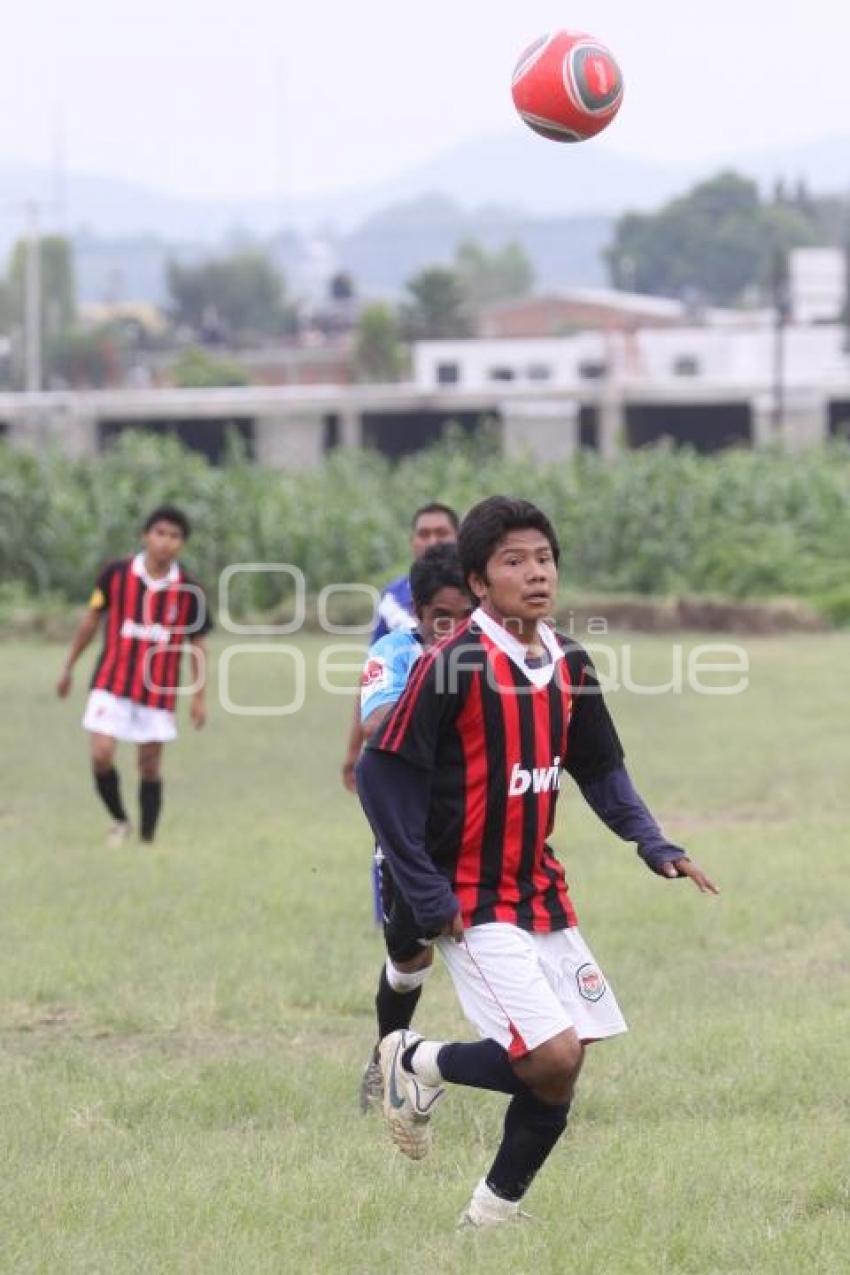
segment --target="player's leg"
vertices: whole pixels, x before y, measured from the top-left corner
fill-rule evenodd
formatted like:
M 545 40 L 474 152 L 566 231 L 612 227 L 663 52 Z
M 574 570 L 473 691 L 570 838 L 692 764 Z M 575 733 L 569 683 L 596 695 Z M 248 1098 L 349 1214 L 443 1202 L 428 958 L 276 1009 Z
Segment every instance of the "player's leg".
M 421 994 L 423 985 L 431 972 L 433 961 L 433 948 L 419 943 L 417 925 L 409 907 L 398 891 L 385 861 L 378 859 L 378 866 L 384 935 L 387 957 L 381 968 L 375 1002 L 377 1025 L 377 1040 L 362 1077 L 360 1089 L 360 1107 L 364 1112 L 382 1100 L 384 1091 L 378 1048 L 382 1039 L 392 1033 L 409 1027 Z
M 162 806 L 162 791 L 161 764 L 163 744 L 157 740 L 139 744 L 138 749 L 140 832 L 140 839 L 144 842 L 153 842 Z
M 120 778 L 115 765 L 115 757 L 117 741 L 114 737 L 102 733 L 90 732 L 90 756 L 95 788 L 101 800 L 113 819 L 114 825 L 109 835 L 109 843 L 117 847 L 129 837 L 130 827 L 120 790 Z
M 475 1044 L 444 1044 L 432 1041 L 415 1042 L 405 1050 L 400 1064 L 426 1086 L 434 1086 L 443 1081 L 502 1091 L 513 1095 L 506 1114 L 503 1139 L 490 1171 L 476 1189 L 463 1220 L 471 1225 L 489 1225 L 519 1217 L 519 1203 L 566 1127 L 569 1105 L 583 1058 L 583 1045 L 552 971 L 535 945 L 536 938 L 512 926 L 490 925 L 469 930 L 461 947 L 446 941 L 440 944 L 465 1015 L 485 1039 Z M 599 1029 L 598 1035 L 625 1029 L 610 1018 L 607 1030 Z M 557 961 L 565 955 L 558 947 Z

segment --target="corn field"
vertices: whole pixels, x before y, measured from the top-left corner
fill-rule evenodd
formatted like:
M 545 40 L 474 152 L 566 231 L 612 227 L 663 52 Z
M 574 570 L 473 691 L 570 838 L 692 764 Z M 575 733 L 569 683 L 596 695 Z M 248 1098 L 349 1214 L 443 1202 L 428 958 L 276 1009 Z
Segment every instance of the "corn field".
M 34 457 L 0 445 L 0 588 L 75 603 L 86 598 L 99 565 L 134 548 L 145 513 L 156 504 L 173 501 L 186 510 L 195 528 L 185 558 L 203 582 L 213 583 L 223 567 L 235 562 L 287 562 L 304 571 L 311 592 L 338 581 L 380 582 L 407 565 L 410 514 L 417 505 L 436 498 L 464 510 L 481 497 L 499 491 L 533 499 L 549 512 L 562 539 L 564 582 L 577 589 L 657 595 L 714 594 L 737 599 L 794 595 L 812 600 L 835 619 L 850 621 L 850 448 L 842 442 L 793 457 L 776 452 L 731 451 L 712 457 L 662 449 L 627 453 L 610 462 L 588 453 L 553 465 L 502 458 L 492 440 L 452 438 L 432 450 L 393 466 L 372 452 L 334 452 L 317 471 L 296 474 L 265 469 L 247 461 L 234 442 L 227 462 L 218 469 L 174 440 L 130 432 L 102 457 L 72 460 L 52 451 Z M 241 599 L 245 609 L 273 609 L 285 595 L 285 579 L 267 573 L 250 578 Z

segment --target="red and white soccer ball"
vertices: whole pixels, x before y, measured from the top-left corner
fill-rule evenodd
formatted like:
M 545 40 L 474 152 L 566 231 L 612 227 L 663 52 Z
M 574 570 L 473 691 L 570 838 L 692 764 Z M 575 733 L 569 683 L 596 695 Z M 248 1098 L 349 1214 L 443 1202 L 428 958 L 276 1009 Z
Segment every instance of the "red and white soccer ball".
M 561 142 L 579 142 L 598 134 L 614 119 L 621 105 L 623 93 L 623 76 L 613 54 L 591 35 L 569 31 L 560 31 L 537 39 L 520 57 L 513 74 L 512 93 L 515 106 L 525 123 L 536 132 L 548 139 Z

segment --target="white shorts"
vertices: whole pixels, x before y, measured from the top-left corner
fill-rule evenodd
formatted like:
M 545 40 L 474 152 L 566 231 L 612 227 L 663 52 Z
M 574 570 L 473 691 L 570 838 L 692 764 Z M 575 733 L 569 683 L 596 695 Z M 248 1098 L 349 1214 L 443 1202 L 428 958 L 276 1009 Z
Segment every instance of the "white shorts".
M 154 742 L 169 742 L 177 738 L 176 719 L 173 711 L 145 706 L 124 697 L 119 697 L 100 689 L 93 689 L 89 695 L 82 724 L 84 729 L 122 741 L 140 744 Z
M 468 928 L 460 945 L 444 937 L 437 942 L 453 981 L 463 1013 L 482 1038 L 496 1039 L 516 1059 L 572 1027 L 584 1043 L 624 1033 L 628 1030 L 613 993 L 577 928 L 569 928 L 549 933 L 531 933 L 506 923 L 490 923 Z

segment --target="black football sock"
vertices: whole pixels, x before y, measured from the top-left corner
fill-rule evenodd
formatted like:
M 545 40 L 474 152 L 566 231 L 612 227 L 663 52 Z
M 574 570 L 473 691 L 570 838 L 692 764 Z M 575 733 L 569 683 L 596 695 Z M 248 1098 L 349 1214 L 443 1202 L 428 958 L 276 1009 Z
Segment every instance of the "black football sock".
M 501 1199 L 519 1202 L 566 1128 L 569 1104 L 552 1105 L 541 1102 L 527 1090 L 513 1098 L 508 1107 L 505 1118 L 503 1138 L 492 1166 L 486 1178 L 487 1186 Z
M 105 772 L 94 772 L 94 777 L 96 789 L 102 801 L 116 822 L 127 823 L 127 815 L 121 798 L 119 776 L 117 770 L 113 767 Z
M 379 1040 L 391 1032 L 409 1027 L 421 994 L 422 988 L 418 987 L 408 991 L 397 991 L 391 987 L 387 977 L 386 964 L 382 968 L 375 1002 Z
M 527 1091 L 526 1087 L 517 1077 L 510 1063 L 507 1051 L 492 1038 L 470 1043 L 452 1043 L 444 1045 L 437 1055 L 437 1065 L 444 1080 L 451 1083 L 514 1095 Z
M 139 792 L 140 818 L 140 837 L 142 841 L 153 841 L 161 809 L 162 797 L 162 783 L 160 779 L 154 780 L 144 779 L 140 781 Z

